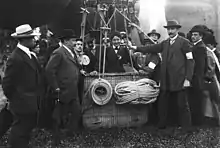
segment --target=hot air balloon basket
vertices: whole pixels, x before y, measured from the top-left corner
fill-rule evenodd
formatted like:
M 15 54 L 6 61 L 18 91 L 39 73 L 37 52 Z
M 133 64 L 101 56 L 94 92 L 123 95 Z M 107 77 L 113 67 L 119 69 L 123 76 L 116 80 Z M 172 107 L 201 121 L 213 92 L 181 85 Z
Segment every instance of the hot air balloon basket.
M 90 76 L 92 75 L 90 75 L 85 77 L 84 82 L 84 96 L 82 102 L 82 108 L 84 108 L 83 115 L 83 124 L 85 128 L 91 129 L 110 128 L 114 128 L 114 127 L 118 128 L 123 127 L 121 128 L 128 127 L 137 127 L 147 123 L 148 119 L 148 105 L 142 105 L 144 104 L 136 105 L 130 104 L 116 105 L 114 95 L 112 95 L 111 99 L 106 103 L 102 105 L 98 104 L 94 101 L 93 100 L 92 96 L 88 91 L 91 87 L 91 83 L 94 83 L 94 79 L 96 81 L 100 77 L 97 75 Z M 146 75 L 141 75 L 134 73 L 128 73 L 118 74 L 112 73 L 110 74 L 106 74 L 103 76 L 101 78 L 107 81 L 111 84 L 112 90 L 114 90 L 114 88 L 118 83 L 126 81 L 135 81 L 144 78 L 146 78 Z
M 108 103 L 107 105 L 103 106 L 94 106 L 91 108 L 85 111 L 83 115 L 83 124 L 86 129 L 91 129 L 91 130 L 95 129 L 110 128 L 120 128 L 137 127 L 141 126 L 147 123 L 148 121 L 148 106 L 144 105 L 133 105 L 129 104 L 123 105 L 117 105 L 113 103 Z
M 135 81 L 140 79 L 145 78 L 148 76 L 144 74 L 132 73 L 106 73 L 100 77 L 101 78 L 106 80 L 111 84 L 113 89 L 114 89 L 117 84 L 121 82 L 128 81 Z M 89 87 L 92 82 L 96 79 L 99 79 L 99 77 L 98 75 L 87 75 L 84 80 L 84 91 L 86 91 Z

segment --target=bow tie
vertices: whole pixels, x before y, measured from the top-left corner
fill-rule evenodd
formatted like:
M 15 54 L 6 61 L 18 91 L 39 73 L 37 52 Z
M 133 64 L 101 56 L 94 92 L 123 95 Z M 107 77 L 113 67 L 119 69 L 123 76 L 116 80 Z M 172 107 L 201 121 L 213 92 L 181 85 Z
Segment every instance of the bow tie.
M 119 47 L 115 47 L 114 50 L 119 50 L 120 48 Z

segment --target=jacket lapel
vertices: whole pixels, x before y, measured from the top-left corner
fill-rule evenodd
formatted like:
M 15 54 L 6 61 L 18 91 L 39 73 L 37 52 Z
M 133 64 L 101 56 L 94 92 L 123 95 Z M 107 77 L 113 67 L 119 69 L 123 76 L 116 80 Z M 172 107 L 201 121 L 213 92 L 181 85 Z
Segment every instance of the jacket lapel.
M 75 59 L 76 58 L 76 55 L 73 53 L 74 57 L 72 57 L 72 55 L 70 54 L 69 51 L 67 51 L 67 49 L 65 49 L 64 47 L 61 48 L 63 49 L 64 52 L 69 60 L 72 61 L 73 63 L 77 64 L 77 62 L 76 59 Z M 74 57 L 75 57 L 75 58 Z
M 162 57 L 162 60 L 166 60 L 164 63 L 166 63 L 166 62 L 168 58 L 168 54 L 169 56 L 168 52 L 170 51 L 168 51 L 170 46 L 169 39 L 167 39 L 164 44 L 164 57 Z
M 203 42 L 204 41 L 201 41 L 199 42 L 194 46 L 199 47 L 205 46 Z
M 17 53 L 23 58 L 25 63 L 35 70 L 36 70 L 37 67 L 35 65 L 28 55 L 22 50 L 19 48 L 17 48 Z
M 168 53 L 169 58 L 172 58 L 173 54 L 175 53 L 178 48 L 179 50 L 178 46 L 179 48 L 179 40 L 180 42 L 179 37 L 177 37 L 175 41 L 171 46 L 169 43 L 169 50 L 168 48 L 169 52 L 169 55 Z

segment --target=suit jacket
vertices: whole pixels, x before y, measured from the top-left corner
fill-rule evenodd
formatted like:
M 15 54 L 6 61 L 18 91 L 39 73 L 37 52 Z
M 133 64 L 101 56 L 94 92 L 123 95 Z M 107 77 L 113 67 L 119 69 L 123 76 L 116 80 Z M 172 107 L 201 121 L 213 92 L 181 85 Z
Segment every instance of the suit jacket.
M 99 49 L 98 48 L 100 47 L 95 47 L 95 53 L 94 55 L 91 51 L 91 49 L 86 49 L 85 51 L 85 55 L 87 55 L 89 57 L 90 61 L 89 65 L 85 66 L 85 71 L 89 73 L 93 71 L 98 71 L 97 66 L 99 65 L 97 64 L 99 60 Z
M 151 52 L 150 54 L 146 54 L 145 66 L 144 66 L 141 68 L 139 68 L 143 70 L 150 76 L 148 77 L 158 82 L 160 78 L 160 68 L 161 60 L 159 56 L 159 54 L 154 53 L 152 54 Z M 149 63 L 150 64 L 155 64 L 155 68 L 150 67 Z
M 202 41 L 193 46 L 192 52 L 193 50 L 193 55 L 195 63 L 194 72 L 192 82 L 192 86 L 195 88 L 200 89 L 204 89 L 204 82 L 205 74 L 207 70 L 208 67 L 207 62 L 207 50 L 205 45 Z
M 23 51 L 17 47 L 16 47 L 7 62 L 7 66 L 5 72 L 5 78 L 4 76 L 2 85 L 4 93 L 8 99 L 10 103 L 10 109 L 16 114 L 27 114 L 36 113 L 38 110 L 39 102 L 40 96 L 41 98 L 44 94 L 44 90 L 43 75 L 40 66 L 37 61 L 37 59 L 33 56 L 32 55 L 32 59 Z
M 214 58 L 212 54 L 208 49 L 207 51 L 207 70 L 205 74 L 205 80 L 213 82 L 214 80 L 215 75 L 216 77 L 216 63 Z
M 190 46 L 190 42 L 186 39 L 182 37 L 178 36 L 175 41 L 171 46 L 169 40 L 170 39 L 165 40 L 158 44 L 150 46 L 142 47 L 138 47 L 137 50 L 143 53 L 161 53 L 162 58 L 161 67 L 160 77 L 161 87 L 162 90 L 177 91 L 182 90 L 184 81 L 186 79 L 190 81 L 192 80 L 194 65 L 194 61 L 189 55 L 193 54 L 192 53 L 192 49 Z
M 124 67 L 123 69 L 123 64 L 128 64 L 130 61 L 129 50 L 125 47 L 120 46 L 122 47 L 120 47 L 117 53 L 115 51 L 113 47 L 112 46 L 106 49 L 106 63 L 105 68 L 106 66 L 105 71 L 108 73 L 116 73 L 125 72 Z
M 60 88 L 60 101 L 64 103 L 69 103 L 71 100 L 76 99 L 78 100 L 78 85 L 80 73 L 79 70 L 80 65 L 78 63 L 76 58 L 76 54 L 73 58 L 72 55 L 62 46 L 61 46 L 53 52 L 48 63 L 46 67 L 46 72 L 47 80 L 52 89 Z
M 217 57 L 219 62 L 220 62 L 220 49 L 218 48 L 216 48 L 214 52 Z M 218 81 L 220 81 L 220 73 L 217 67 L 216 70 L 215 70 Z

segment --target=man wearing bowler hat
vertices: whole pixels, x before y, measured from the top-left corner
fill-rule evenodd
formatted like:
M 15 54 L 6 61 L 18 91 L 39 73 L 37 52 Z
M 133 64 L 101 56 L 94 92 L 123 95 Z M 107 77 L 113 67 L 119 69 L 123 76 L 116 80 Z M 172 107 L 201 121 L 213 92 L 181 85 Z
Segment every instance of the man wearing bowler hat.
M 9 108 L 13 116 L 14 121 L 12 125 L 10 134 L 9 139 L 10 148 L 27 148 L 29 142 L 32 129 L 36 126 L 37 122 L 37 115 L 39 108 L 39 101 L 43 94 L 43 79 L 41 73 L 40 65 L 38 64 L 37 60 L 31 51 L 31 50 L 35 48 L 36 44 L 35 36 L 41 35 L 33 31 L 30 25 L 26 24 L 20 26 L 16 28 L 16 32 L 11 35 L 13 37 L 17 39 L 18 41 L 17 47 L 15 48 L 7 62 L 7 66 L 5 71 L 5 75 L 2 85 L 4 93 L 8 99 L 10 103 Z
M 190 31 L 191 36 L 191 40 L 193 44 L 193 46 L 192 51 L 195 62 L 194 72 L 192 80 L 192 87 L 190 90 L 190 100 L 189 98 L 191 110 L 192 120 L 193 125 L 199 126 L 200 125 L 203 123 L 203 112 L 202 105 L 204 96 L 203 93 L 205 86 L 204 80 L 206 72 L 208 67 L 207 62 L 207 51 L 206 46 L 203 41 L 203 39 L 206 33 L 206 26 L 205 29 L 203 25 L 195 25 Z
M 54 139 L 55 145 L 59 144 L 60 140 L 59 131 L 60 126 L 63 125 L 67 129 L 67 133 L 71 133 L 77 130 L 79 125 L 80 114 L 80 110 L 79 95 L 78 86 L 80 74 L 80 67 L 81 67 L 77 58 L 77 54 L 83 49 L 76 46 L 77 40 L 73 30 L 65 29 L 61 34 L 60 41 L 61 39 L 62 44 L 59 48 L 54 51 L 51 56 L 46 67 L 47 80 L 53 92 L 57 95 L 56 106 L 53 115 L 54 120 L 55 118 L 55 128 Z
M 158 44 L 150 46 L 143 47 L 129 46 L 134 50 L 138 52 L 147 53 L 161 53 L 162 58 L 160 78 L 161 90 L 160 96 L 158 101 L 158 105 L 159 119 L 158 128 L 162 129 L 166 128 L 167 124 L 167 120 L 168 110 L 170 103 L 168 103 L 171 98 L 175 98 L 177 102 L 179 122 L 180 126 L 187 127 L 191 125 L 191 118 L 190 113 L 187 96 L 187 88 L 190 87 L 193 74 L 194 62 L 192 53 L 189 41 L 182 37 L 178 35 L 179 28 L 182 26 L 175 20 L 169 20 L 164 28 L 166 28 L 169 36 L 169 38 L 165 40 Z

